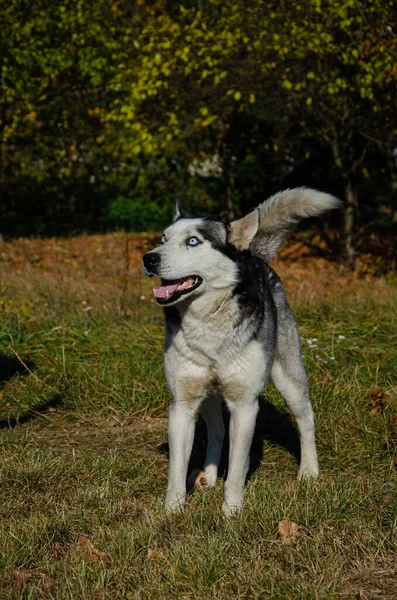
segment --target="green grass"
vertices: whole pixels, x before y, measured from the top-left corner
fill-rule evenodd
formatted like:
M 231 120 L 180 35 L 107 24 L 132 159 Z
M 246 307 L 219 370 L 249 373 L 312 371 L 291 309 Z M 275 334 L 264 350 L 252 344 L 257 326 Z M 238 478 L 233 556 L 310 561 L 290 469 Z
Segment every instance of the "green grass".
M 227 521 L 221 514 L 223 481 L 215 488 L 193 492 L 183 516 L 164 517 L 163 506 L 167 472 L 166 439 L 166 409 L 169 399 L 162 368 L 163 313 L 150 300 L 150 282 L 134 279 L 128 292 L 94 286 L 79 278 L 72 284 L 26 272 L 2 278 L 0 302 L 0 571 L 0 598 L 114 599 L 119 598 L 278 598 L 282 599 L 333 598 L 396 598 L 397 480 L 396 284 L 392 277 L 376 295 L 365 281 L 348 293 L 330 289 L 326 294 L 292 294 L 291 302 L 298 316 L 317 426 L 321 477 L 313 484 L 297 484 L 296 431 L 289 414 L 274 389 L 269 385 L 259 416 L 253 451 L 253 472 L 247 485 L 244 513 Z M 290 519 L 300 526 L 300 538 L 287 545 L 276 536 L 280 519 Z M 94 547 L 106 553 L 105 559 L 94 561 L 76 546 L 80 534 L 88 535 Z M 192 466 L 199 466 L 204 446 L 203 426 L 199 422 Z M 371 415 L 371 396 L 376 385 L 383 398 L 379 411 Z M 161 552 L 156 561 L 148 558 L 148 548 Z M 26 573 L 23 582 L 14 571 Z

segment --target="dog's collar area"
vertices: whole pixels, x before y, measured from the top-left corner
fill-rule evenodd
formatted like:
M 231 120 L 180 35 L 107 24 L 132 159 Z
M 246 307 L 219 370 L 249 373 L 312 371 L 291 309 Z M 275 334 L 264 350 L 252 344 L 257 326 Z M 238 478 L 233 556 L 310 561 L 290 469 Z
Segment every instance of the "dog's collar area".
M 189 293 L 200 286 L 203 280 L 198 276 L 192 275 L 180 279 L 169 281 L 171 280 L 162 280 L 162 285 L 158 288 L 154 288 L 153 292 L 157 302 L 162 305 L 174 302 L 182 295 Z

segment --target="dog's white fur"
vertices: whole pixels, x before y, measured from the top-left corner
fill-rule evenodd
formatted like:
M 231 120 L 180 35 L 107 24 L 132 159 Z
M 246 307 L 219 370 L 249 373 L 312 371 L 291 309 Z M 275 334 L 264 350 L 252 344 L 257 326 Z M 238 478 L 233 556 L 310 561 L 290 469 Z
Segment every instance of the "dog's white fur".
M 337 201 L 332 197 L 313 190 L 286 190 L 272 198 L 242 219 L 228 226 L 212 224 L 217 240 L 206 239 L 208 219 L 180 218 L 165 231 L 164 244 L 147 255 L 154 254 L 161 260 L 154 273 L 166 280 L 174 280 L 194 275 L 203 279 L 198 288 L 168 304 L 175 307 L 173 314 L 166 307 L 166 333 L 165 372 L 173 400 L 169 412 L 169 473 L 166 507 L 169 511 L 180 510 L 185 504 L 187 469 L 193 442 L 196 412 L 199 408 L 208 428 L 208 447 L 203 471 L 210 487 L 216 484 L 224 434 L 221 407 L 223 397 L 230 412 L 230 434 L 229 467 L 225 486 L 224 513 L 231 514 L 242 508 L 244 487 L 249 463 L 249 455 L 258 409 L 258 397 L 270 376 L 296 419 L 301 439 L 301 460 L 299 476 L 317 476 L 319 471 L 316 451 L 314 421 L 301 352 L 299 334 L 295 319 L 286 299 L 282 284 L 272 269 L 259 258 L 251 259 L 262 263 L 258 267 L 271 293 L 271 299 L 267 300 L 265 317 L 260 326 L 245 311 L 234 292 L 241 278 L 238 262 L 222 251 L 222 245 L 233 244 L 235 248 L 250 249 L 254 256 L 268 258 L 273 255 L 292 224 L 304 216 L 316 214 L 337 206 Z M 200 242 L 194 247 L 189 246 L 187 242 L 194 235 Z M 146 268 L 148 275 L 155 274 Z

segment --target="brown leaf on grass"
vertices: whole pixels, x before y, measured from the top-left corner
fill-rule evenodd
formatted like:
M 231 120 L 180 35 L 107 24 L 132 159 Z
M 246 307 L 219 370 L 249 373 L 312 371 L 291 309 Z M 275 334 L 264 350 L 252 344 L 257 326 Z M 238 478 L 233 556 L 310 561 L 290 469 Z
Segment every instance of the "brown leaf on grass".
M 379 412 L 383 412 L 385 407 L 386 399 L 386 394 L 379 386 L 375 386 L 372 391 L 370 399 L 370 403 L 371 407 L 370 414 L 373 415 L 377 414 Z
M 90 560 L 95 561 L 100 560 L 104 560 L 108 558 L 108 554 L 95 548 L 92 544 L 88 535 L 80 534 L 78 539 L 77 546 L 78 549 L 87 553 Z
M 194 469 L 190 474 L 188 478 L 187 483 L 188 490 L 196 489 L 200 489 L 208 486 L 205 474 L 202 470 L 198 469 Z
M 56 586 L 56 582 L 52 578 L 45 574 L 40 572 L 34 571 L 29 571 L 15 570 L 14 575 L 20 587 L 22 588 L 26 582 L 36 577 L 41 577 L 43 580 L 42 593 L 46 594 L 52 590 Z
M 14 570 L 14 575 L 17 581 L 20 585 L 22 585 L 27 581 L 37 576 L 41 575 L 41 573 L 40 572 L 30 571 Z
M 56 542 L 53 547 L 52 552 L 53 550 L 53 554 L 56 559 L 60 558 L 65 552 L 65 548 L 60 542 Z
M 42 590 L 44 594 L 47 594 L 56 587 L 56 583 L 55 580 L 54 580 L 48 576 L 44 576 L 44 580 Z
M 159 563 L 163 558 L 164 556 L 163 552 L 161 550 L 151 549 L 153 548 L 148 548 L 147 558 L 153 562 Z
M 290 520 L 284 519 L 279 522 L 278 533 L 280 540 L 285 543 L 291 543 L 295 541 L 299 535 L 300 528 L 297 524 Z

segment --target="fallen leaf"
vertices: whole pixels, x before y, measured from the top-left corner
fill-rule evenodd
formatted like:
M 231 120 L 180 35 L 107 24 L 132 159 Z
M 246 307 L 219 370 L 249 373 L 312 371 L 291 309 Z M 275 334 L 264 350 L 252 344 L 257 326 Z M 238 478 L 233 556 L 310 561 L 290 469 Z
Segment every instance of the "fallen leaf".
M 372 391 L 370 399 L 370 404 L 372 407 L 370 411 L 370 415 L 374 415 L 384 410 L 386 401 L 386 394 L 379 386 L 375 386 Z
M 40 572 L 34 571 L 29 571 L 15 570 L 14 574 L 20 587 L 23 587 L 26 582 L 36 577 L 40 577 L 43 579 L 43 583 L 42 590 L 45 595 L 52 590 L 56 586 L 56 582 L 52 578 L 45 574 Z
M 28 571 L 14 570 L 14 575 L 19 583 L 22 584 L 26 581 L 30 580 L 36 576 L 40 575 L 40 572 Z
M 164 555 L 162 551 L 161 550 L 157 550 L 150 548 L 148 548 L 147 558 L 152 561 L 158 563 L 163 559 Z
M 78 538 L 77 545 L 77 546 L 80 550 L 84 550 L 88 548 L 91 544 L 89 536 L 84 534 L 80 534 Z
M 56 584 L 55 580 L 54 580 L 48 576 L 44 576 L 44 580 L 43 584 L 42 591 L 46 594 L 55 588 Z
M 92 544 L 88 535 L 80 534 L 78 539 L 77 546 L 78 549 L 87 553 L 91 561 L 95 561 L 100 560 L 104 560 L 109 557 L 106 553 L 95 548 Z
M 281 541 L 285 543 L 290 543 L 295 541 L 299 535 L 300 528 L 297 524 L 292 521 L 286 519 L 280 521 L 278 530 L 278 534 Z
M 64 549 L 61 543 L 57 542 L 56 542 L 53 548 L 53 553 L 55 558 L 59 558 L 64 552 Z

